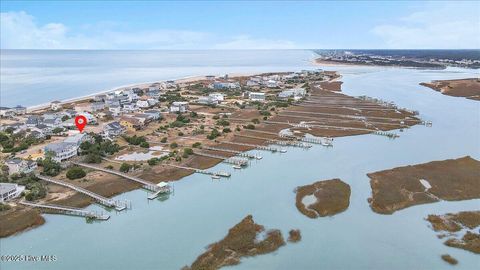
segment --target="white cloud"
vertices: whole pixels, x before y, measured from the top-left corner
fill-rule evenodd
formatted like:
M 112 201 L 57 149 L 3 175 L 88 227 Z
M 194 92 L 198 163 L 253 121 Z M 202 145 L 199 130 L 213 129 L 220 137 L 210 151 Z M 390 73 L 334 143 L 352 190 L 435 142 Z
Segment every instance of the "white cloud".
M 473 8 L 470 4 L 468 5 L 457 4 L 453 5 L 447 3 L 440 7 L 437 6 L 427 5 L 424 11 L 414 12 L 407 16 L 401 18 L 395 23 L 379 25 L 373 28 L 372 32 L 383 40 L 388 48 L 392 48 L 399 49 L 404 48 L 408 49 L 412 48 L 425 49 L 433 49 L 437 48 L 442 49 L 480 48 L 480 22 L 479 11 L 480 7 L 478 3 L 474 3 Z
M 23 12 L 9 12 L 1 13 L 1 49 L 212 49 L 287 49 L 298 48 L 293 42 L 286 40 L 257 39 L 246 35 L 242 35 L 231 38 L 223 38 L 210 33 L 184 30 L 161 29 L 138 31 L 125 31 L 129 28 L 125 24 L 116 22 L 102 22 L 82 25 L 77 31 L 73 31 L 63 24 L 59 23 L 49 23 L 41 26 L 36 22 L 34 17 L 22 11 Z

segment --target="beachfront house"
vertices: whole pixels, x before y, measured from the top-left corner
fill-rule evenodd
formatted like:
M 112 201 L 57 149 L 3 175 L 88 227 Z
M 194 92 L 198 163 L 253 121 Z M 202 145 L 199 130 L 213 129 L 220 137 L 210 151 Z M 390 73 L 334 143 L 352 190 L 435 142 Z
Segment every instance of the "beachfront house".
M 0 202 L 3 203 L 5 202 L 13 199 L 20 196 L 21 194 L 25 189 L 25 187 L 17 184 L 11 183 L 0 183 Z
M 306 90 L 302 88 L 295 88 L 291 89 L 285 90 L 278 94 L 279 99 L 285 100 L 286 99 L 292 98 L 297 101 L 298 100 L 302 98 L 306 95 Z
M 89 125 L 93 125 L 97 123 L 97 120 L 94 115 L 93 115 L 88 112 L 83 112 L 78 115 L 84 116 L 87 120 L 87 124 Z
M 141 129 L 143 126 L 143 124 L 139 119 L 132 117 L 125 116 L 120 119 L 119 123 L 128 130 L 131 131 L 135 131 Z
M 101 101 L 99 102 L 95 102 L 91 103 L 91 112 L 95 112 L 103 110 L 106 107 L 105 102 Z
M 54 101 L 52 102 L 51 102 L 50 106 L 51 110 L 56 111 L 60 110 L 62 109 L 62 105 L 60 101 Z
M 119 105 L 113 105 L 109 107 L 109 111 L 113 114 L 112 115 L 116 116 L 120 115 L 121 111 L 121 106 Z
M 208 96 L 202 96 L 198 98 L 196 102 L 199 104 L 208 105 L 216 105 L 218 104 L 218 100 L 215 99 L 215 98 Z
M 209 96 L 210 97 L 214 99 L 220 103 L 224 101 L 224 95 L 220 93 L 210 93 Z
M 52 155 L 52 159 L 58 162 L 62 162 L 63 161 L 71 158 L 77 155 L 78 151 L 78 146 L 74 143 L 58 142 L 60 143 L 52 143 L 47 145 L 44 149 L 46 154 L 50 154 Z
M 279 82 L 275 80 L 269 79 L 271 80 L 267 80 L 265 83 L 265 85 L 269 88 L 274 88 L 279 87 Z
M 116 121 L 104 125 L 103 130 L 103 135 L 106 137 L 113 138 L 117 137 L 121 135 L 125 132 L 125 128 L 117 121 Z
M 25 174 L 33 172 L 37 167 L 37 163 L 34 161 L 29 160 L 25 160 L 18 158 L 12 158 L 14 159 L 10 159 L 6 160 L 5 164 L 8 168 L 8 173 L 10 174 L 8 175 L 25 173 Z
M 170 109 L 169 109 L 171 113 L 183 113 L 188 111 L 189 107 L 189 103 L 187 102 L 173 102 L 170 107 Z
M 136 106 L 138 106 L 140 108 L 146 108 L 150 107 L 150 105 L 148 101 L 146 100 L 139 100 L 136 102 Z
M 162 118 L 161 112 L 157 110 L 146 110 L 148 111 L 144 111 L 144 114 L 149 116 L 149 118 L 153 121 L 154 121 L 158 120 Z
M 79 133 L 72 136 L 67 137 L 63 142 L 65 143 L 72 144 L 76 145 L 78 147 L 84 142 L 88 142 L 93 143 L 94 141 L 94 140 L 91 136 L 86 133 Z
M 259 92 L 250 92 L 249 95 L 249 99 L 252 101 L 258 101 L 262 102 L 265 101 L 265 93 Z
M 211 86 L 211 88 L 218 90 L 231 89 L 236 89 L 240 88 L 240 84 L 237 82 L 223 82 L 215 81 Z

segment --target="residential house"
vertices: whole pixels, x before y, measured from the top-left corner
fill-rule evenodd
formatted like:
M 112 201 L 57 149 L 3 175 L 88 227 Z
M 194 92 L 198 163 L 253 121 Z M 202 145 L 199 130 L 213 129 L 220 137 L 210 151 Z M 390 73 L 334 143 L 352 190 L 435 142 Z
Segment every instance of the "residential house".
M 9 171 L 9 175 L 25 173 L 25 174 L 33 172 L 37 167 L 37 163 L 34 161 L 29 160 L 25 160 L 18 158 L 13 158 L 15 159 L 10 159 L 6 160 L 5 165 L 8 167 Z
M 94 140 L 91 136 L 86 133 L 79 133 L 68 137 L 62 142 L 76 145 L 78 147 L 84 142 L 88 142 L 86 141 L 93 143 L 94 141 Z
M 216 100 L 220 103 L 224 101 L 224 95 L 220 93 L 210 93 L 209 96 L 210 97 Z
M 158 120 L 162 118 L 161 112 L 157 110 L 146 110 L 148 111 L 144 111 L 144 114 L 148 115 L 153 121 Z
M 125 128 L 117 121 L 116 121 L 104 125 L 103 130 L 103 135 L 106 137 L 112 138 L 117 137 L 124 133 L 125 132 Z
M 26 107 L 20 106 L 22 105 L 17 105 L 17 106 L 12 108 L 6 107 L 0 107 L 0 116 L 5 117 L 12 117 L 16 115 L 21 115 L 26 114 Z
M 4 202 L 15 198 L 20 196 L 21 194 L 25 189 L 25 187 L 17 184 L 11 183 L 0 183 L 0 202 L 4 203 Z
M 96 124 L 97 123 L 97 119 L 92 114 L 88 112 L 83 112 L 79 114 L 83 116 L 87 119 L 87 124 L 92 125 L 92 124 Z
M 146 108 L 150 107 L 150 105 L 148 101 L 146 100 L 139 100 L 136 102 L 136 106 L 138 106 L 140 108 Z
M 124 104 L 123 107 L 123 111 L 128 112 L 132 112 L 136 110 L 137 110 L 137 108 L 135 104 L 133 103 L 126 103 L 128 104 Z
M 109 107 L 109 111 L 115 116 L 116 116 L 120 115 L 121 111 L 121 106 L 119 105 L 113 105 Z
M 183 113 L 188 111 L 189 107 L 189 103 L 187 102 L 173 102 L 170 107 L 170 112 L 173 113 Z
M 298 100 L 304 97 L 306 93 L 306 90 L 302 88 L 293 88 L 295 89 L 291 89 L 285 90 L 278 94 L 278 97 L 281 99 L 286 99 L 293 98 L 294 100 Z
M 106 108 L 105 102 L 101 101 L 99 102 L 95 102 L 91 103 L 91 112 L 95 112 L 105 109 L 105 106 Z
M 197 99 L 197 103 L 207 105 L 217 105 L 219 101 L 214 98 L 209 96 L 202 96 Z
M 268 80 L 265 83 L 266 86 L 270 88 L 275 88 L 279 86 L 279 85 L 278 81 L 274 80 L 270 80 L 272 79 Z
M 262 102 L 265 101 L 265 93 L 259 92 L 250 92 L 249 95 L 249 99 L 252 101 L 258 101 Z
M 154 99 L 151 98 L 147 99 L 147 101 L 149 105 L 150 106 L 154 106 L 158 104 L 159 103 L 158 99 Z
M 125 116 L 120 119 L 120 124 L 128 130 L 131 131 L 135 131 L 141 129 L 143 126 L 143 124 L 139 119 L 132 117 Z
M 50 106 L 51 110 L 56 111 L 60 110 L 62 109 L 62 105 L 60 101 L 54 101 L 52 102 L 51 102 Z
M 58 142 L 60 143 L 54 143 L 48 144 L 45 148 L 45 153 L 49 153 L 53 154 L 52 159 L 58 162 L 61 162 L 65 160 L 69 159 L 77 155 L 78 151 L 78 146 L 74 143 Z
M 108 97 L 104 94 L 100 94 L 102 95 L 97 95 L 94 97 L 94 101 L 97 102 L 104 102 L 107 98 Z

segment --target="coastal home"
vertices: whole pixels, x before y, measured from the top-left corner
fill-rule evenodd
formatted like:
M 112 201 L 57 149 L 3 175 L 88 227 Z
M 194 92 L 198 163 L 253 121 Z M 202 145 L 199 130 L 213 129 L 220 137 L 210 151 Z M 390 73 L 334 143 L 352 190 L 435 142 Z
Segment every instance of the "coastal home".
M 16 123 L 7 124 L 3 125 L 0 125 L 0 131 L 4 131 L 11 130 L 15 134 L 22 131 L 27 130 L 28 127 L 25 124 L 16 122 Z
M 143 124 L 139 119 L 132 117 L 125 116 L 120 119 L 119 123 L 128 130 L 131 131 L 135 131 L 141 129 L 143 126 Z
M 43 120 L 42 124 L 53 129 L 61 126 L 62 122 L 61 118 L 48 118 Z
M 77 155 L 78 151 L 78 146 L 74 143 L 58 142 L 60 143 L 51 143 L 44 147 L 45 153 L 51 153 L 52 155 L 52 159 L 58 162 L 62 162 L 63 161 L 71 158 Z
M 115 116 L 116 116 L 120 115 L 121 111 L 121 106 L 119 105 L 113 105 L 109 107 L 109 111 Z
M 37 163 L 34 161 L 29 160 L 25 160 L 18 158 L 12 158 L 14 159 L 10 159 L 6 160 L 5 164 L 8 168 L 9 175 L 15 174 L 19 174 L 23 173 L 25 174 L 33 172 L 37 167 Z
M 108 97 L 104 94 L 100 94 L 102 95 L 97 95 L 94 97 L 94 101 L 97 102 L 104 102 L 107 98 Z
M 13 117 L 13 116 L 26 114 L 26 107 L 25 107 L 18 105 L 17 106 L 12 108 L 8 107 L 0 107 L 0 116 L 3 117 Z
M 120 102 L 117 98 L 113 98 L 111 99 L 107 99 L 105 103 L 107 107 L 118 106 L 120 106 Z
M 161 112 L 157 110 L 146 110 L 148 111 L 144 111 L 144 114 L 148 115 L 153 121 L 158 120 L 162 118 Z
M 33 138 L 38 139 L 45 139 L 47 135 L 42 132 L 38 130 L 32 130 L 29 135 L 30 136 Z
M 212 88 L 217 90 L 230 89 L 236 89 L 240 88 L 240 84 L 237 82 L 223 82 L 215 81 L 211 86 Z
M 278 94 L 279 99 L 283 99 L 283 100 L 287 99 L 292 98 L 295 100 L 298 100 L 304 97 L 306 93 L 306 90 L 302 88 L 295 88 L 291 89 L 285 90 Z
M 92 125 L 97 123 L 97 119 L 91 114 L 87 112 L 83 112 L 78 115 L 84 116 L 87 120 L 87 124 Z
M 206 80 L 211 80 L 211 81 L 215 80 L 215 76 L 213 75 L 209 75 L 205 76 L 206 78 Z
M 151 98 L 147 99 L 147 101 L 150 107 L 153 106 L 157 105 L 159 102 L 159 100 L 158 99 L 154 99 Z
M 188 111 L 189 107 L 189 103 L 187 102 L 173 102 L 170 107 L 170 109 L 169 109 L 171 113 L 183 113 Z
M 247 80 L 246 85 L 247 86 L 249 87 L 258 86 L 260 85 L 260 83 L 256 81 L 249 79 L 251 80 Z
M 136 106 L 138 106 L 140 108 L 146 108 L 150 107 L 150 105 L 148 101 L 146 100 L 139 100 L 136 102 Z
M 124 104 L 122 109 L 123 109 L 124 112 L 132 112 L 137 110 L 137 108 L 135 104 L 133 103 L 126 103 L 128 104 Z
M 91 103 L 91 112 L 95 112 L 100 111 L 104 109 L 105 109 L 106 105 L 105 102 L 101 101 L 102 102 L 95 102 Z
M 275 80 L 270 80 L 272 79 L 268 80 L 265 83 L 265 85 L 269 88 L 274 88 L 279 87 L 279 82 Z
M 72 136 L 67 137 L 63 142 L 65 143 L 72 144 L 78 147 L 84 142 L 88 142 L 93 143 L 94 141 L 95 140 L 91 136 L 86 133 L 79 133 Z
M 155 90 L 148 90 L 146 94 L 148 98 L 149 97 L 153 99 L 159 99 L 161 95 L 161 92 L 157 89 L 153 89 Z
M 258 101 L 262 102 L 265 101 L 265 93 L 259 92 L 250 92 L 249 95 L 249 99 L 252 101 Z
M 141 113 L 136 113 L 138 114 L 134 114 L 133 117 L 134 118 L 138 119 L 141 125 L 144 126 L 153 120 L 149 115 Z
M 125 128 L 117 121 L 116 121 L 104 125 L 103 130 L 103 135 L 106 137 L 112 138 L 117 137 L 124 133 L 125 132 Z
M 220 103 L 224 101 L 224 95 L 220 93 L 210 93 L 209 96 L 210 97 L 214 99 Z
M 215 98 L 208 96 L 201 96 L 203 97 L 199 97 L 196 102 L 199 104 L 208 105 L 218 105 L 218 100 L 215 99 Z
M 36 130 L 46 135 L 52 135 L 53 133 L 53 128 L 46 125 L 42 123 L 43 124 L 39 124 L 34 127 Z
M 25 189 L 25 187 L 17 184 L 11 183 L 0 183 L 0 202 L 2 203 L 20 196 L 21 194 Z
M 51 102 L 50 106 L 51 110 L 56 111 L 60 110 L 62 109 L 62 105 L 60 101 L 54 101 L 52 102 Z

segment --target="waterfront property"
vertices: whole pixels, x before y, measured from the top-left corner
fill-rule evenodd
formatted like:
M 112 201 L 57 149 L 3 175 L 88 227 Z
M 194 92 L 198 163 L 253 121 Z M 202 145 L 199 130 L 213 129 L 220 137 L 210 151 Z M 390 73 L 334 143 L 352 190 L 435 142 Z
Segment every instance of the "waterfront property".
M 189 107 L 189 103 L 187 102 L 173 102 L 170 107 L 170 112 L 173 113 L 183 113 L 188 111 Z
M 0 202 L 2 203 L 9 200 L 13 199 L 21 195 L 21 194 L 25 189 L 25 187 L 17 184 L 11 183 L 0 183 Z
M 18 158 L 12 158 L 14 159 L 10 159 L 6 160 L 5 164 L 8 168 L 9 175 L 14 174 L 18 174 L 22 173 L 26 174 L 32 172 L 37 168 L 37 164 L 35 161 L 29 160 L 25 160 Z
M 261 92 L 250 92 L 249 95 L 249 99 L 252 101 L 258 101 L 262 102 L 265 101 L 265 93 Z

